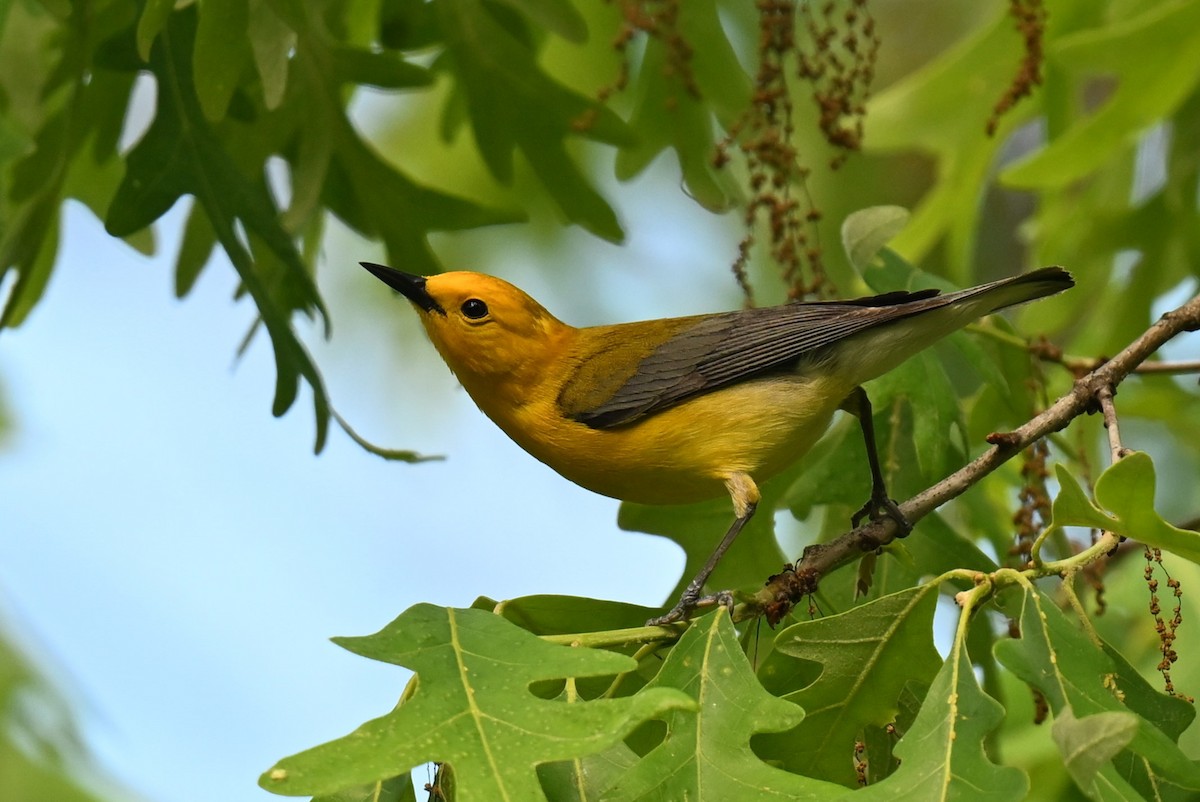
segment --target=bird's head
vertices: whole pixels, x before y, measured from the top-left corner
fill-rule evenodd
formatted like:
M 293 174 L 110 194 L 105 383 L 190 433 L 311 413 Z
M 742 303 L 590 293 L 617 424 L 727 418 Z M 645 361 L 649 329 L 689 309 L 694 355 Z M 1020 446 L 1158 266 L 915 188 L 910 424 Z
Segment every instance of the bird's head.
M 390 287 L 404 295 L 415 307 L 430 338 L 448 365 L 465 385 L 470 379 L 521 374 L 525 366 L 542 362 L 570 329 L 521 290 L 501 279 L 473 272 L 451 272 L 427 277 L 411 274 L 381 265 L 363 262 L 363 266 Z

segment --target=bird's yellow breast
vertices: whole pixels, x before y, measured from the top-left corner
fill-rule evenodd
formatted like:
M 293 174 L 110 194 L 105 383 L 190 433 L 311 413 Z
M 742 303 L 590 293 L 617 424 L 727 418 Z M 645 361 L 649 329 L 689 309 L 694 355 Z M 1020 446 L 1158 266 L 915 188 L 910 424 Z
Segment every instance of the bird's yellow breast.
M 851 389 L 826 377 L 786 374 L 752 380 L 697 396 L 678 405 L 623 426 L 599 430 L 562 416 L 556 402 L 559 388 L 552 381 L 536 388 L 526 387 L 526 403 L 517 405 L 497 400 L 497 392 L 471 393 L 482 410 L 526 451 L 572 481 L 592 491 L 623 500 L 652 504 L 686 503 L 725 495 L 725 481 L 736 472 L 746 473 L 760 483 L 797 461 L 822 436 L 839 404 Z

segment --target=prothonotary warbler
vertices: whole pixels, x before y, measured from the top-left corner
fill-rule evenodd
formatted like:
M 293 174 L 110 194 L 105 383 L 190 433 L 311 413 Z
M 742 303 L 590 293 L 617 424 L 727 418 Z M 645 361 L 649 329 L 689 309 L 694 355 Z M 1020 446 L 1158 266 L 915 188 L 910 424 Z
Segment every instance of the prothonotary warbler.
M 366 262 L 364 268 L 412 302 L 434 346 L 480 409 L 526 451 L 568 479 L 597 493 L 647 505 L 693 502 L 728 493 L 736 520 L 673 610 L 649 623 L 666 623 L 684 618 L 694 607 L 711 572 L 755 510 L 760 497 L 758 484 L 801 458 L 823 434 L 838 409 L 857 415 L 867 443 L 873 485 L 871 499 L 854 518 L 890 516 L 906 531 L 910 528 L 885 490 L 874 442 L 870 405 L 861 384 L 888 371 L 942 337 L 993 311 L 1063 291 L 1075 283 L 1068 272 L 1055 266 L 944 295 L 937 290 L 901 291 L 847 301 L 799 302 L 713 314 L 581 328 L 563 323 L 521 290 L 498 278 L 471 272 L 452 272 L 426 277 Z

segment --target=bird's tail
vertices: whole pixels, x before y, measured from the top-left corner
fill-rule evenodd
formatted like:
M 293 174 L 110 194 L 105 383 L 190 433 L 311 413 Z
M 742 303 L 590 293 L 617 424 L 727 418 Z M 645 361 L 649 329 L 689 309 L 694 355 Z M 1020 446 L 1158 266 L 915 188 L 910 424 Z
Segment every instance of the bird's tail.
M 947 335 L 992 312 L 1064 291 L 1075 284 L 1071 275 L 1060 267 L 1046 267 L 1021 275 L 946 294 L 914 293 L 907 297 L 894 293 L 879 297 L 879 306 L 889 306 L 890 318 L 850 338 L 839 351 L 849 364 L 850 372 L 859 383 L 878 377 L 912 355 Z M 863 299 L 855 303 L 872 306 L 875 299 Z
M 967 304 L 973 301 L 980 301 L 982 310 L 975 316 L 981 316 L 1008 307 L 1058 293 L 1074 286 L 1075 282 L 1070 273 L 1060 267 L 1053 266 L 1043 268 L 1021 275 L 934 297 L 929 300 L 931 308 L 954 304 Z

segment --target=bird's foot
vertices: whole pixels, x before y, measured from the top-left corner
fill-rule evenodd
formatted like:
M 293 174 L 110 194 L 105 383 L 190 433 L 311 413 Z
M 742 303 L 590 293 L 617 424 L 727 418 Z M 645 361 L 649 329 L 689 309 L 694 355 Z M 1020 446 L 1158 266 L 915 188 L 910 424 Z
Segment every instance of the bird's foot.
M 693 589 L 690 585 L 674 607 L 665 614 L 651 619 L 646 622 L 646 626 L 663 626 L 678 622 L 687 620 L 695 609 L 719 604 L 732 613 L 734 602 L 733 591 L 725 590 L 703 597 L 699 597 L 699 588 Z
M 649 619 L 646 623 L 647 626 L 664 626 L 686 620 L 697 605 L 700 599 L 698 587 L 689 586 L 681 596 L 677 603 L 668 612 L 663 615 Z
M 913 527 L 894 500 L 883 494 L 874 494 L 851 518 L 852 526 L 857 528 L 864 518 L 868 517 L 873 521 L 889 518 L 895 522 L 899 529 L 898 537 L 904 537 L 911 533 Z

